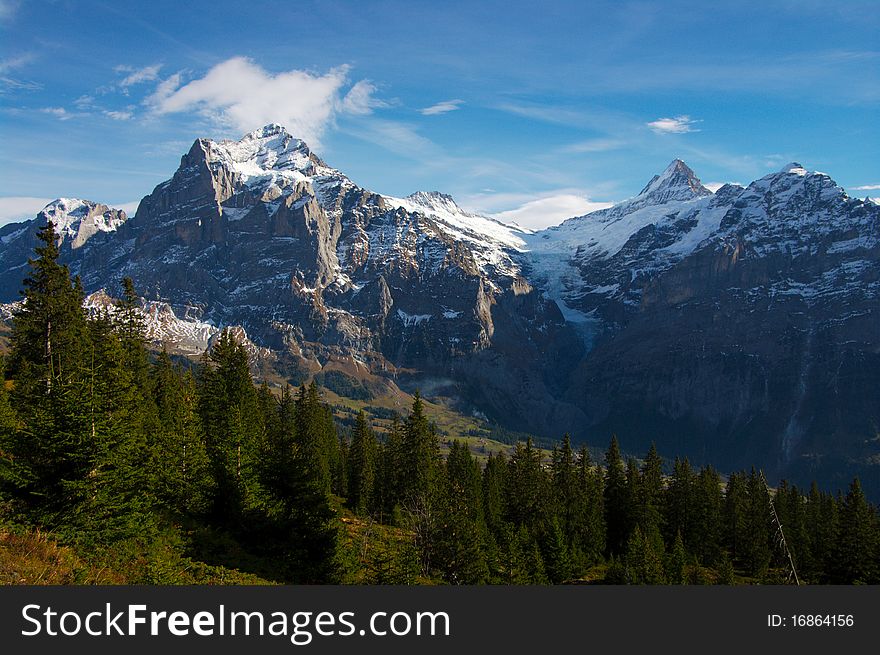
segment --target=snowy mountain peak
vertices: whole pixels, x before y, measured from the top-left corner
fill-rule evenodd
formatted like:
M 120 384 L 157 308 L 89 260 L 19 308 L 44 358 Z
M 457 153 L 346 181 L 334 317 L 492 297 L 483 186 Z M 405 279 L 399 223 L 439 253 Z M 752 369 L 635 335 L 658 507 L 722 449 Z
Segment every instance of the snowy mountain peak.
M 316 166 L 326 166 L 310 149 L 304 141 L 293 136 L 281 125 L 272 123 L 247 134 L 237 141 L 225 140 L 218 142 L 208 139 L 201 139 L 196 143 L 203 147 L 212 161 L 221 163 L 231 170 L 248 177 L 263 176 L 281 172 L 296 172 L 308 175 L 313 174 Z
M 435 191 L 418 191 L 406 197 L 412 204 L 434 211 L 439 211 L 452 213 L 465 214 L 466 212 L 459 207 L 451 195 Z
M 788 173 L 800 175 L 802 176 L 807 174 L 809 172 L 799 163 L 795 162 L 791 162 L 778 171 L 781 173 Z
M 76 198 L 58 198 L 47 205 L 37 216 L 38 221 L 43 222 L 52 221 L 62 243 L 67 239 L 71 239 L 71 248 L 76 249 L 83 245 L 92 236 L 98 232 L 113 232 L 126 221 L 127 217 L 124 211 L 111 208 L 106 205 Z
M 688 200 L 711 195 L 710 191 L 704 187 L 692 169 L 679 159 L 674 159 L 660 175 L 655 175 L 636 198 L 645 198 L 650 197 L 657 203 L 673 200 Z

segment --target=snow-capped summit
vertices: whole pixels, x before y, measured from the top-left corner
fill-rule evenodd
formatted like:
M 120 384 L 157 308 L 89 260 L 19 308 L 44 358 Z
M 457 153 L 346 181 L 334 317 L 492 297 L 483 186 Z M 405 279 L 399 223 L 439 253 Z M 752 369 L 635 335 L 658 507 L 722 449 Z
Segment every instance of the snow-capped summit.
M 314 175 L 317 166 L 324 166 L 323 162 L 313 154 L 307 144 L 302 140 L 293 136 L 281 125 L 272 123 L 247 134 L 237 141 L 225 140 L 217 142 L 209 139 L 201 139 L 197 142 L 207 149 L 209 159 L 225 164 L 230 170 L 247 177 L 257 177 L 286 172 L 295 172 L 305 175 Z
M 778 173 L 789 173 L 803 176 L 807 174 L 808 172 L 800 163 L 796 162 L 790 162 L 780 169 Z
M 98 232 L 115 232 L 127 219 L 124 211 L 111 208 L 106 205 L 86 200 L 71 198 L 58 198 L 47 205 L 37 216 L 38 221 L 43 222 L 53 221 L 56 231 L 60 236 L 62 243 L 69 238 L 71 248 L 76 249 L 85 244 L 88 239 Z
M 636 199 L 650 200 L 652 204 L 661 204 L 672 200 L 683 201 L 711 195 L 711 191 L 703 186 L 701 182 L 692 169 L 679 159 L 674 159 L 661 174 L 655 175 L 639 194 Z
M 465 213 L 457 204 L 452 196 L 438 191 L 416 191 L 405 198 L 414 204 L 422 206 L 429 210 L 453 213 Z

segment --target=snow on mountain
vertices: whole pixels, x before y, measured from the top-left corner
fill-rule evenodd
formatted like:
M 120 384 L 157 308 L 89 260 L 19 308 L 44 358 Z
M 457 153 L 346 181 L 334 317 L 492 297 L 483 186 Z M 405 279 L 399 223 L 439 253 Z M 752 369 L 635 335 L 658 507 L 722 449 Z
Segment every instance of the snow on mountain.
M 787 256 L 831 254 L 878 246 L 877 216 L 866 202 L 852 199 L 825 173 L 813 172 L 794 162 L 745 186 L 727 184 L 712 194 L 683 162 L 675 159 L 662 174 L 654 176 L 638 196 L 607 209 L 567 220 L 562 224 L 525 237 L 524 267 L 530 279 L 561 307 L 568 320 L 578 322 L 594 321 L 593 309 L 602 298 L 616 298 L 631 306 L 639 305 L 643 286 L 702 247 L 736 248 L 738 244 L 747 244 L 742 256 L 761 257 L 777 251 Z M 804 281 L 791 287 L 807 296 L 820 297 L 819 288 L 842 290 L 856 284 L 858 266 L 849 261 L 830 284 L 817 278 L 814 291 L 805 290 Z
M 521 227 L 503 223 L 495 219 L 467 212 L 460 208 L 451 196 L 435 191 L 418 191 L 402 199 L 389 196 L 382 196 L 390 206 L 403 209 L 409 212 L 423 214 L 432 218 L 445 234 L 457 241 L 465 242 L 474 250 L 477 266 L 485 273 L 490 265 L 495 273 L 513 276 L 518 275 L 520 269 L 511 258 L 509 251 L 521 252 L 527 246 L 523 238 L 531 232 Z
M 74 249 L 80 248 L 91 237 L 98 232 L 115 232 L 126 220 L 126 215 L 124 211 L 111 208 L 106 205 L 86 200 L 66 198 L 59 198 L 50 203 L 38 214 L 37 219 L 40 224 L 44 224 L 50 220 L 54 223 L 56 231 L 61 236 L 61 241 L 70 240 L 70 246 Z
M 620 291 L 620 282 L 604 276 L 587 279 L 582 274 L 581 263 L 590 260 L 611 260 L 621 252 L 635 234 L 654 225 L 670 231 L 679 223 L 695 223 L 689 232 L 706 237 L 717 229 L 721 212 L 701 212 L 713 202 L 714 194 L 704 187 L 691 169 L 682 160 L 674 160 L 661 174 L 655 175 L 637 196 L 608 208 L 566 220 L 562 224 L 526 236 L 525 264 L 531 277 L 547 296 L 557 302 L 568 320 L 581 323 L 594 320 L 589 315 L 572 308 L 579 298 L 589 294 L 612 295 Z M 657 265 L 643 260 L 641 252 L 633 252 L 626 262 L 634 278 L 645 266 Z M 663 258 L 671 261 L 673 253 Z

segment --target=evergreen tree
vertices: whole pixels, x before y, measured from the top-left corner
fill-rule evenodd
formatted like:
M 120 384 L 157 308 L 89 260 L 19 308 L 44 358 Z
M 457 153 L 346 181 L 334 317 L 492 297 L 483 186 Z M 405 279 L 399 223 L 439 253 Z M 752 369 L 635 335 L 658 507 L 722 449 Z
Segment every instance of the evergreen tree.
M 716 564 L 721 554 L 722 544 L 722 520 L 723 496 L 720 475 L 710 466 L 701 469 L 693 483 L 692 503 L 695 519 L 687 522 L 691 527 L 691 540 L 689 547 L 701 563 L 711 566 Z
M 834 582 L 841 584 L 873 584 L 878 582 L 878 558 L 880 558 L 880 525 L 876 511 L 868 503 L 861 488 L 859 479 L 855 477 L 842 503 L 839 512 L 839 532 L 835 550 L 835 564 L 831 572 Z
M 495 537 L 500 536 L 504 525 L 504 505 L 506 493 L 506 482 L 507 462 L 502 452 L 497 455 L 490 453 L 487 461 L 483 469 L 482 481 L 483 504 L 485 521 L 488 529 Z
M 71 281 L 66 267 L 58 263 L 57 236 L 51 221 L 37 233 L 41 244 L 36 249 L 37 258 L 29 260 L 30 272 L 24 281 L 23 306 L 14 314 L 8 372 L 15 381 L 10 398 L 12 408 L 22 420 L 8 440 L 2 485 L 28 519 L 51 529 L 66 523 L 83 501 L 83 486 L 94 466 L 99 451 L 92 430 L 89 384 L 92 378 L 86 354 L 90 349 L 86 318 L 82 307 L 83 293 L 77 281 Z
M 545 543 L 543 551 L 543 558 L 548 579 L 552 584 L 560 584 L 572 578 L 572 564 L 567 540 L 558 518 L 554 515 L 545 534 Z
M 674 540 L 672 549 L 668 554 L 666 564 L 666 578 L 669 584 L 676 585 L 688 584 L 687 577 L 687 553 L 685 549 L 683 541 L 679 532 Z
M 625 562 L 628 582 L 631 584 L 646 585 L 666 584 L 663 566 L 663 552 L 653 540 L 645 538 L 640 528 L 636 525 L 629 538 L 627 544 Z
M 626 551 L 629 534 L 630 518 L 629 493 L 627 487 L 626 475 L 616 436 L 613 436 L 605 456 L 606 468 L 604 490 L 605 519 L 607 534 L 607 542 L 606 549 L 609 554 L 620 554 Z
M 585 559 L 585 564 L 594 564 L 600 560 L 605 550 L 606 538 L 604 503 L 604 479 L 602 471 L 598 466 L 594 467 L 586 447 L 582 447 L 578 459 L 578 483 L 582 505 L 579 517 L 579 524 L 576 531 L 577 535 L 576 541 L 579 551 Z
M 152 486 L 156 495 L 164 506 L 176 512 L 202 514 L 209 510 L 214 491 L 210 465 L 198 410 L 199 404 L 195 379 L 192 374 L 175 367 L 167 353 L 163 350 L 152 368 L 150 385 L 158 417 L 158 424 L 152 435 L 151 454 Z
M 304 423 L 298 412 L 305 393 L 295 403 L 289 389 L 285 387 L 277 404 L 277 419 L 267 422 L 266 450 L 262 458 L 263 464 L 260 470 L 261 485 L 267 496 L 267 512 L 270 523 L 265 534 L 267 544 L 260 544 L 262 549 L 285 562 L 284 580 L 297 583 L 331 582 L 336 580 L 338 536 L 333 520 L 335 516 L 330 504 L 325 471 L 318 465 L 311 438 L 301 439 L 299 429 L 309 430 L 311 435 L 317 434 L 319 429 Z M 310 420 L 323 421 L 324 417 L 318 411 L 308 411 Z
M 367 422 L 364 412 L 359 411 L 352 438 L 351 446 L 348 458 L 348 498 L 350 506 L 358 515 L 366 515 L 373 503 L 373 498 L 376 474 L 377 441 L 373 432 Z
M 506 476 L 507 486 L 506 518 L 517 527 L 524 527 L 532 538 L 540 533 L 547 518 L 546 504 L 549 482 L 541 463 L 541 452 L 534 448 L 530 438 L 523 446 L 521 442 L 517 444 L 509 462 Z
M 837 504 L 832 494 L 820 492 L 816 483 L 813 481 L 807 501 L 805 511 L 805 517 L 807 536 L 811 558 L 805 570 L 799 570 L 799 574 L 810 580 L 817 582 L 825 582 L 828 578 L 828 572 L 834 568 L 835 551 L 838 538 L 838 531 L 839 521 Z
M 653 442 L 641 469 L 640 482 L 637 496 L 638 522 L 644 535 L 660 535 L 662 507 L 664 488 L 662 461 Z
M 216 518 L 231 524 L 238 522 L 248 505 L 254 499 L 250 497 L 254 492 L 258 426 L 257 395 L 250 376 L 246 351 L 229 330 L 224 330 L 211 349 L 201 371 L 200 412 L 204 429 L 207 451 L 215 484 L 213 511 Z
M 723 530 L 725 543 L 733 560 L 738 561 L 744 556 L 747 549 L 746 516 L 748 503 L 748 499 L 745 481 L 745 474 L 735 472 L 729 476 L 725 492 L 723 518 Z
M 693 548 L 695 541 L 693 531 L 693 525 L 696 521 L 694 502 L 694 491 L 695 481 L 693 471 L 688 460 L 676 458 L 673 465 L 673 470 L 666 493 L 665 512 L 665 538 L 670 544 L 674 541 L 676 534 L 681 534 L 685 548 Z
M 771 537 L 773 530 L 769 506 L 770 499 L 764 481 L 759 472 L 752 469 L 746 481 L 747 502 L 745 514 L 743 547 L 739 548 L 742 563 L 746 572 L 755 577 L 761 578 L 765 575 L 771 559 Z
M 466 446 L 457 441 L 452 441 L 438 498 L 438 510 L 437 533 L 431 540 L 433 563 L 448 582 L 455 584 L 477 584 L 486 580 L 488 572 L 483 541 L 485 533 L 481 499 L 481 483 L 479 467 Z

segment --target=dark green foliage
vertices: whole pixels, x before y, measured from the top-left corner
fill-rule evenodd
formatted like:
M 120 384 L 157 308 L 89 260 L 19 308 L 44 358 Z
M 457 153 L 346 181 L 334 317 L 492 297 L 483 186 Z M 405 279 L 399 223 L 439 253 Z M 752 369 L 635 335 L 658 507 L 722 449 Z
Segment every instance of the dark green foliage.
M 320 373 L 315 376 L 315 382 L 319 385 L 341 396 L 352 399 L 368 401 L 373 399 L 374 395 L 366 385 L 361 381 L 340 371 L 328 371 L 325 373 Z
M 210 464 L 198 411 L 199 407 L 196 383 L 192 374 L 173 365 L 168 355 L 163 350 L 152 369 L 150 385 L 158 417 L 158 423 L 150 434 L 151 446 L 151 468 L 154 478 L 153 485 L 158 498 L 166 506 L 177 512 L 203 514 L 209 510 L 215 493 Z
M 631 517 L 630 496 L 628 491 L 626 475 L 616 436 L 613 436 L 605 456 L 605 462 L 606 468 L 604 490 L 604 503 L 607 539 L 606 544 L 606 552 L 610 554 L 622 554 L 626 549 L 628 540 Z
M 832 581 L 842 584 L 877 584 L 880 573 L 878 561 L 880 557 L 880 523 L 876 510 L 867 503 L 858 478 L 855 478 L 840 506 L 839 515 L 839 531 L 834 554 L 834 564 L 831 570 Z
M 374 503 L 374 491 L 376 484 L 377 453 L 378 445 L 374 434 L 367 422 L 365 414 L 362 410 L 358 415 L 348 455 L 348 482 L 347 487 L 349 504 L 357 514 L 366 515 Z
M 380 440 L 362 411 L 341 440 L 333 414 L 314 383 L 297 391 L 253 385 L 247 353 L 231 331 L 221 333 L 195 375 L 163 352 L 150 361 L 134 282 L 124 279 L 122 299 L 112 311 L 87 317 L 82 308 L 82 288 L 57 261 L 56 235 L 48 224 L 25 284 L 25 304 L 15 315 L 9 356 L 0 372 L 0 513 L 4 522 L 47 530 L 82 554 L 111 559 L 125 553 L 139 568 L 126 579 L 150 584 L 193 581 L 189 570 L 215 571 L 214 565 L 230 566 L 284 583 L 349 582 L 408 584 L 423 581 L 457 584 L 558 584 L 576 581 L 640 584 L 689 584 L 787 581 L 790 564 L 779 542 L 766 483 L 758 471 L 732 474 L 725 486 L 711 466 L 695 471 L 687 460 L 676 459 L 670 476 L 664 475 L 660 454 L 652 447 L 642 463 L 623 459 L 616 438 L 611 439 L 603 469 L 592 462 L 586 447 L 576 456 L 567 434 L 548 456 L 529 439 L 517 443 L 510 456 L 490 454 L 483 468 L 465 444 L 452 441 L 445 461 L 441 458 L 437 432 L 418 393 L 405 420 L 396 418 Z M 814 485 L 807 496 L 783 481 L 770 493 L 800 578 L 808 583 L 880 583 L 880 519 L 855 480 L 845 497 L 822 492 Z M 353 512 L 339 522 L 333 507 L 347 507 Z M 321 379 L 347 383 L 344 377 L 328 373 Z
M 451 446 L 442 478 L 439 483 L 437 531 L 432 548 L 434 566 L 446 581 L 453 584 L 476 584 L 486 581 L 489 574 L 485 554 L 484 539 L 486 531 L 482 509 L 481 494 L 481 477 L 479 467 L 466 446 L 455 441 Z

